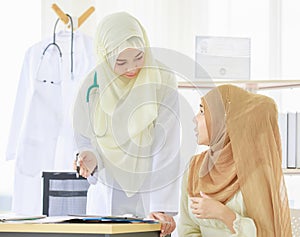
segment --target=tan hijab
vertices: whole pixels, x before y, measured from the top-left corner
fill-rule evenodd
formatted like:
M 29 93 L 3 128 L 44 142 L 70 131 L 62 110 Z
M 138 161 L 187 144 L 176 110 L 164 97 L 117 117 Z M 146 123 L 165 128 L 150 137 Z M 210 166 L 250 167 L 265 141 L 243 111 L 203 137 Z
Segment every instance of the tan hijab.
M 276 105 L 271 98 L 261 95 L 248 92 L 240 88 L 230 85 L 223 85 L 212 90 L 203 97 L 202 101 L 210 139 L 210 149 L 192 159 L 189 172 L 189 182 L 188 191 L 190 196 L 200 196 L 200 190 L 223 203 L 230 200 L 238 190 L 241 190 L 248 215 L 256 224 L 258 237 L 291 237 L 291 225 L 287 194 L 281 166 L 282 153 L 277 118 L 278 114 Z

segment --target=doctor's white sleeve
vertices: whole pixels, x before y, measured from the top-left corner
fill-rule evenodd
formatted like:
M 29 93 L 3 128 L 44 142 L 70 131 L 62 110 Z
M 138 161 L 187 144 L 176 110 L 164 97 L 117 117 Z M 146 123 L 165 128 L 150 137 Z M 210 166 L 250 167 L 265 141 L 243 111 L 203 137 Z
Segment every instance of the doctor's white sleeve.
M 83 83 L 78 91 L 76 99 L 73 106 L 73 120 L 74 138 L 78 152 L 85 151 L 90 151 L 94 153 L 98 161 L 98 168 L 103 166 L 103 165 L 96 148 L 93 144 L 92 139 L 93 139 L 92 134 L 93 134 L 91 130 L 90 123 L 89 113 L 90 113 L 86 99 L 86 93 L 89 87 L 93 82 L 93 77 L 94 73 L 92 70 L 83 82 Z
M 88 83 L 89 76 L 84 82 L 79 90 L 77 94 L 77 97 L 74 103 L 73 108 L 73 122 L 74 136 L 75 142 L 79 153 L 80 152 L 86 150 L 92 151 L 95 152 L 95 150 L 91 142 L 91 137 L 89 136 L 90 132 L 88 110 L 87 103 L 85 103 L 85 92 L 87 91 L 86 86 L 86 80 Z
M 159 114 L 155 123 L 154 136 L 154 143 L 152 147 L 153 157 L 153 169 L 151 179 L 150 208 L 150 212 L 164 212 L 173 215 L 177 215 L 179 203 L 180 165 L 180 128 L 179 111 L 178 90 L 173 90 L 166 95 L 161 104 L 159 110 Z
M 89 138 L 82 135 L 76 132 L 74 134 L 75 140 L 77 147 L 78 152 L 85 151 L 87 150 L 96 153 L 96 151 L 92 145 L 90 140 Z

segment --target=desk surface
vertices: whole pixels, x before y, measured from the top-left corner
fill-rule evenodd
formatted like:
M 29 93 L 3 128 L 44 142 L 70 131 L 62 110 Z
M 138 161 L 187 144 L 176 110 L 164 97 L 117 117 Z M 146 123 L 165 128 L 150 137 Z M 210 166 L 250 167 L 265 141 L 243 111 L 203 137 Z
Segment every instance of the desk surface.
M 160 230 L 160 224 L 139 223 L 119 224 L 99 224 L 95 223 L 85 224 L 62 223 L 54 224 L 29 224 L 7 223 L 0 223 L 0 232 L 12 232 L 16 233 L 20 232 L 25 233 L 62 233 L 66 234 L 70 233 L 77 234 L 81 233 L 88 234 L 111 234 L 130 233 L 158 231 Z

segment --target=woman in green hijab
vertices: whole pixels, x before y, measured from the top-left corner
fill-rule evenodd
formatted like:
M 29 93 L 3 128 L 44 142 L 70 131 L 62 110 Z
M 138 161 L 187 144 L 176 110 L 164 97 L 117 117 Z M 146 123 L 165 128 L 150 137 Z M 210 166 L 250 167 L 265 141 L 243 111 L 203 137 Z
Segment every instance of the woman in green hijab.
M 149 217 L 160 220 L 162 224 L 162 235 L 170 234 L 175 228 L 175 223 L 172 216 L 177 213 L 178 205 L 179 150 L 180 128 L 178 117 L 178 102 L 177 85 L 175 77 L 169 69 L 153 57 L 146 32 L 138 20 L 127 13 L 122 12 L 112 14 L 104 18 L 99 24 L 95 40 L 95 46 L 99 61 L 98 65 L 86 78 L 78 93 L 74 111 L 74 126 L 79 153 L 80 174 L 90 180 L 95 179 L 95 184 L 91 185 L 88 193 L 87 214 L 108 215 L 121 215 L 128 214 L 141 217 Z

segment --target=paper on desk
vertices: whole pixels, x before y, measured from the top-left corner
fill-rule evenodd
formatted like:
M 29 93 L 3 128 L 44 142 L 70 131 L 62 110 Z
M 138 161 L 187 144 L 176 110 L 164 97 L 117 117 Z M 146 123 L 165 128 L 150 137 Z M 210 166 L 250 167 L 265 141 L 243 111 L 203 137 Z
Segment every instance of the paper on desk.
M 43 216 L 39 216 L 35 217 L 23 217 L 13 218 L 7 218 L 2 222 L 10 222 L 8 223 L 16 222 L 20 224 L 25 223 L 32 224 L 36 223 L 37 224 L 57 223 L 61 223 L 77 217 L 67 216 L 49 216 L 51 217 Z
M 24 216 L 12 214 L 7 214 L 9 215 L 0 215 L 0 222 L 14 222 L 12 221 L 16 222 L 16 220 L 19 224 L 19 222 L 28 221 L 40 220 L 47 217 L 45 216 L 47 215 L 33 216 Z
M 42 219 L 32 219 L 22 220 L 18 221 L 18 223 L 22 223 L 35 224 L 33 223 L 40 224 L 63 223 L 151 223 L 149 224 L 154 223 L 152 224 L 159 223 L 155 220 L 153 220 L 127 217 L 107 216 L 49 216 L 51 217 L 46 217 Z

